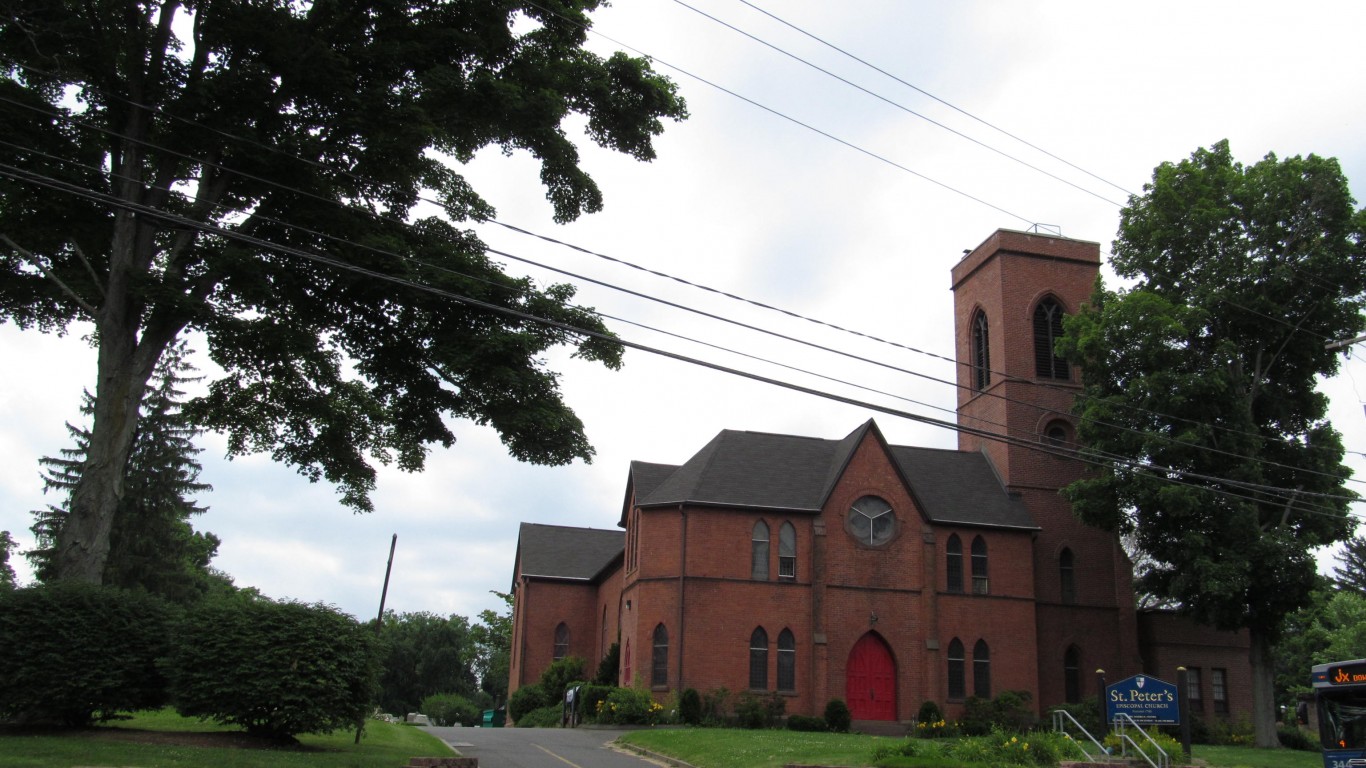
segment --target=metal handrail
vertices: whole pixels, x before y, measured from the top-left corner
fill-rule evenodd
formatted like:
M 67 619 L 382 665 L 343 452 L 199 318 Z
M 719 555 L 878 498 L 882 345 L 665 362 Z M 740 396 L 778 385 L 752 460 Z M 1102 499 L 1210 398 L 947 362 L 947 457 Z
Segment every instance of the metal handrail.
M 1108 756 L 1108 752 L 1102 744 L 1095 739 L 1080 722 L 1067 711 L 1062 709 L 1052 711 L 1054 730 L 1070 740 L 1078 747 L 1090 762 L 1096 762 L 1097 758 L 1092 756 L 1081 743 L 1067 731 L 1066 724 L 1069 721 L 1093 744 L 1102 756 Z
M 1116 725 L 1122 748 L 1126 745 L 1132 745 L 1137 753 L 1153 768 L 1170 768 L 1170 757 L 1160 745 L 1127 714 L 1119 713 L 1115 719 L 1114 724 Z M 1141 734 L 1157 750 L 1158 758 L 1155 763 L 1128 734 L 1125 727 L 1126 722 Z M 1127 756 L 1127 748 L 1124 752 Z

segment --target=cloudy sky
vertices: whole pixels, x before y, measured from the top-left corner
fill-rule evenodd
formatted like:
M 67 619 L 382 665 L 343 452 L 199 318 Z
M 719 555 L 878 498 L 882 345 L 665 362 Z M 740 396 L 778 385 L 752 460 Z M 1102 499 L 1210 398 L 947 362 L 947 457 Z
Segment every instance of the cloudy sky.
M 606 192 L 606 211 L 567 226 L 553 225 L 533 161 L 488 150 L 464 170 L 504 221 L 579 249 L 488 225 L 477 229 L 511 272 L 580 284 L 579 301 L 602 310 L 623 338 L 734 368 L 936 418 L 947 418 L 953 406 L 952 331 L 949 268 L 997 228 L 1026 229 L 1036 224 L 1110 248 L 1122 203 L 1149 179 L 1154 166 L 1227 138 L 1240 161 L 1313 153 L 1339 158 L 1359 200 L 1366 199 L 1366 55 L 1358 44 L 1366 13 L 1362 3 L 1157 3 L 696 0 L 619 0 L 595 15 L 594 50 L 645 54 L 678 83 L 692 114 L 657 140 L 658 160 L 647 165 L 584 145 L 584 165 Z M 391 534 L 399 535 L 388 607 L 469 616 L 500 604 L 489 592 L 509 588 L 519 522 L 614 528 L 630 460 L 682 463 L 720 429 L 746 429 L 839 438 L 875 413 L 633 350 L 619 373 L 556 354 L 549 359 L 598 452 L 594 464 L 552 468 L 518 464 L 489 430 L 457 422 L 454 448 L 433 453 L 421 475 L 383 469 L 372 515 L 356 516 L 340 505 L 334 492 L 258 455 L 225 461 L 225 440 L 213 434 L 202 437 L 206 513 L 194 523 L 224 540 L 215 566 L 274 597 L 327 602 L 363 618 L 377 610 Z M 79 419 L 80 392 L 93 385 L 93 354 L 77 329 L 64 339 L 23 332 L 0 325 L 0 526 L 29 548 L 30 511 L 45 504 L 37 459 L 69 445 L 63 422 Z M 1359 345 L 1338 376 L 1323 382 L 1358 479 L 1366 479 L 1366 345 Z M 870 365 L 549 271 L 546 266 L 888 364 Z M 602 259 L 603 255 L 893 342 L 869 341 Z M 891 416 L 876 417 L 892 442 L 953 448 L 954 433 Z

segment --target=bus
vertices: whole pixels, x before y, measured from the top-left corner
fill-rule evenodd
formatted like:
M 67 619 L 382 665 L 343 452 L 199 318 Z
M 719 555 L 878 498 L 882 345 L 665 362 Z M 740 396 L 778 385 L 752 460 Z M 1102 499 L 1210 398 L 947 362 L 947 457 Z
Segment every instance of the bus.
M 1325 768 L 1366 768 L 1366 659 L 1316 665 L 1312 668 L 1311 677 Z

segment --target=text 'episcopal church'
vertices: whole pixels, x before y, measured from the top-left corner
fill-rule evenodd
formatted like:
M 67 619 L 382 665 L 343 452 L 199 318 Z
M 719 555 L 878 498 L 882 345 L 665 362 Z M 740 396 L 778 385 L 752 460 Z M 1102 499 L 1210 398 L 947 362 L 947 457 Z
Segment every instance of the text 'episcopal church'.
M 952 268 L 958 383 L 959 450 L 889 445 L 871 419 L 840 439 L 723 430 L 681 466 L 632 462 L 617 531 L 522 523 L 513 577 L 514 607 L 510 692 L 534 682 L 554 659 L 572 655 L 585 659 L 590 673 L 613 643 L 620 643 L 620 685 L 648 688 L 661 703 L 684 689 L 778 692 L 789 714 L 820 715 L 831 698 L 845 699 L 855 720 L 912 722 L 922 702 L 932 699 L 954 720 L 968 696 L 993 697 L 1006 690 L 1028 691 L 1041 715 L 1056 705 L 1098 695 L 1097 668 L 1112 682 L 1142 672 L 1175 682 L 1177 666 L 1189 668 L 1192 704 L 1203 717 L 1249 717 L 1252 700 L 1246 635 L 1217 632 L 1167 613 L 1136 610 L 1130 563 L 1114 535 L 1079 523 L 1058 491 L 1082 473 L 1082 463 L 1066 455 L 1075 433 L 1070 405 L 1079 389 L 1078 373 L 1051 352 L 1064 314 L 1074 312 L 1089 296 L 1100 265 L 1098 244 L 1000 229 Z M 1010 443 L 982 438 L 973 430 L 1012 436 Z

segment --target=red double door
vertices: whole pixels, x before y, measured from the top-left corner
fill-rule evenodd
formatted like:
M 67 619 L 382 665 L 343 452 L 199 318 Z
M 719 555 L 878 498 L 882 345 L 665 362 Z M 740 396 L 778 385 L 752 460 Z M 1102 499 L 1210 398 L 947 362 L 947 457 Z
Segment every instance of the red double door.
M 895 666 L 890 649 L 880 636 L 871 632 L 862 636 L 851 651 L 846 669 L 846 698 L 853 720 L 896 720 Z

